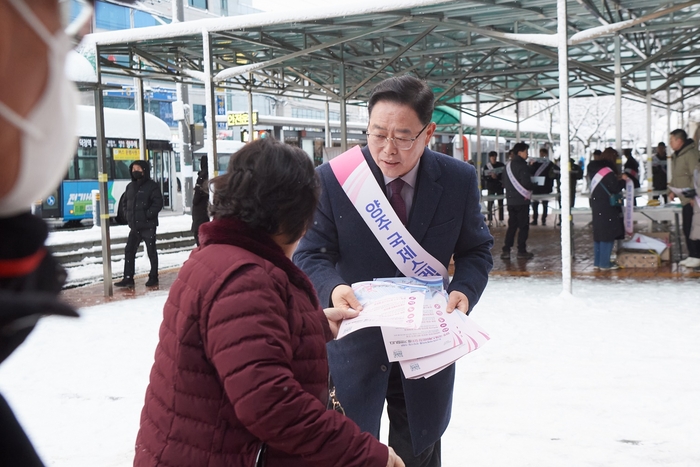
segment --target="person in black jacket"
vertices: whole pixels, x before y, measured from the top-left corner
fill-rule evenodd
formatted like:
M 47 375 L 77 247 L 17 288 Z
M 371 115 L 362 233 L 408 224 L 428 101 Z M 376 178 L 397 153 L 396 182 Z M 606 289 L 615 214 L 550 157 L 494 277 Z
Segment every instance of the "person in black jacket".
M 200 168 L 193 192 L 192 209 L 192 225 L 191 229 L 194 235 L 196 245 L 199 246 L 199 227 L 203 224 L 210 221 L 208 210 L 209 202 L 208 177 L 207 156 L 202 156 L 200 163 Z
M 516 232 L 518 232 L 518 252 L 517 257 L 523 259 L 531 259 L 534 255 L 527 251 L 526 244 L 529 232 L 529 218 L 530 198 L 532 194 L 533 184 L 530 177 L 530 171 L 526 161 L 529 147 L 526 143 L 520 142 L 513 147 L 513 156 L 506 166 L 506 170 L 503 179 L 503 184 L 505 188 L 509 218 L 505 241 L 501 256 L 505 260 L 510 260 L 510 250 L 514 244 Z
M 610 260 L 615 240 L 624 238 L 624 230 L 622 206 L 611 206 L 611 195 L 619 194 L 623 189 L 628 176 L 627 174 L 618 175 L 616 161 L 619 156 L 615 149 L 608 147 L 599 155 L 595 155 L 594 160 L 589 163 L 587 170 L 588 177 L 591 184 L 589 200 L 592 211 L 592 217 L 594 248 L 594 270 L 610 270 L 617 269 L 620 267 Z M 600 172 L 600 176 L 596 181 L 596 175 Z
M 158 286 L 158 260 L 156 248 L 156 228 L 158 224 L 158 214 L 163 206 L 163 198 L 158 184 L 150 178 L 150 165 L 148 161 L 136 160 L 129 167 L 132 180 L 126 187 L 125 194 L 120 201 L 120 209 L 126 213 L 126 217 L 130 230 L 125 250 L 125 259 L 123 279 L 113 285 L 120 287 L 134 287 L 135 260 L 136 252 L 141 241 L 145 242 L 147 252 L 151 267 L 146 287 Z
M 559 179 L 560 168 L 549 159 L 549 151 L 545 148 L 540 148 L 539 153 L 539 160 L 535 160 L 530 166 L 530 169 L 532 177 L 540 177 L 544 180 L 542 184 L 537 183 L 533 185 L 533 194 L 551 194 L 553 190 L 555 180 Z M 531 203 L 533 214 L 533 218 L 530 225 L 537 225 L 540 201 L 534 199 Z M 543 210 L 541 220 L 541 224 L 545 227 L 548 210 L 549 199 L 543 199 L 542 204 Z
M 667 181 L 668 177 L 667 170 L 667 154 L 665 142 L 658 142 L 656 153 L 652 157 L 652 182 L 654 191 L 666 191 L 668 187 Z M 663 195 L 664 203 L 668 203 L 668 196 L 664 193 Z M 655 195 L 652 199 L 659 199 L 659 195 Z
M 489 152 L 489 162 L 482 169 L 482 180 L 483 186 L 487 189 L 488 195 L 503 195 L 504 191 L 502 181 L 505 164 L 497 160 L 499 154 L 495 151 Z M 504 220 L 504 199 L 498 199 L 498 215 L 501 222 Z M 488 216 L 489 226 L 492 225 L 494 206 L 494 201 L 488 201 Z

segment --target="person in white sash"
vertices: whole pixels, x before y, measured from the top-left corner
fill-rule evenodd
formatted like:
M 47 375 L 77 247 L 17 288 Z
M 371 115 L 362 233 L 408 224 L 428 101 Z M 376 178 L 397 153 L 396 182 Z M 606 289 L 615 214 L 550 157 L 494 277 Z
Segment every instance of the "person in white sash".
M 518 233 L 517 244 L 518 251 L 517 257 L 521 259 L 529 259 L 533 257 L 533 253 L 527 251 L 526 243 L 529 233 L 529 215 L 530 201 L 534 185 L 531 180 L 530 170 L 526 162 L 528 155 L 529 145 L 523 142 L 514 145 L 513 150 L 514 155 L 506 167 L 506 175 L 503 179 L 506 195 L 507 206 L 509 218 L 505 240 L 500 259 L 510 260 L 510 251 L 515 243 L 516 232 Z
M 415 263 L 414 276 L 447 269 L 454 256 L 454 273 L 447 289 L 449 293 L 448 309 L 468 313 L 478 301 L 485 287 L 492 264 L 491 249 L 493 241 L 481 212 L 476 169 L 464 162 L 426 148 L 437 126 L 431 122 L 435 95 L 426 83 L 411 76 L 405 75 L 381 81 L 375 88 L 369 100 L 368 145 L 361 149 L 360 162 L 369 166 L 368 180 L 375 180 L 379 190 L 376 205 L 383 209 L 395 211 L 396 220 L 403 218 L 407 232 L 424 251 L 420 253 L 401 244 L 400 255 L 390 255 L 359 212 L 366 209 L 377 209 L 374 204 L 356 206 L 343 188 L 347 183 L 339 181 L 333 168 L 335 160 L 359 156 L 355 148 L 318 168 L 322 191 L 314 222 L 302 239 L 294 256 L 295 263 L 310 277 L 324 306 L 360 308 L 359 304 L 349 285 L 356 282 L 405 275 L 401 257 L 406 264 Z M 427 379 L 406 380 L 398 364 L 388 362 L 380 328 L 362 329 L 328 345 L 331 374 L 346 414 L 362 428 L 378 437 L 383 406 L 386 399 L 390 421 L 389 442 L 408 467 L 441 466 L 440 439 L 450 420 L 455 369 L 453 364 Z M 396 179 L 402 187 L 394 189 Z M 405 241 L 395 236 L 396 244 Z M 427 254 L 427 261 L 417 260 Z
M 533 194 L 551 194 L 553 191 L 554 181 L 559 179 L 560 170 L 559 166 L 549 160 L 549 153 L 548 149 L 543 147 L 539 149 L 539 160 L 535 159 L 535 161 L 530 165 L 530 169 L 532 176 L 542 180 L 542 184 L 535 184 L 533 187 Z M 532 200 L 531 205 L 533 215 L 531 225 L 536 226 L 538 222 L 538 217 L 540 200 Z M 546 220 L 548 213 L 549 200 L 545 199 L 541 201 L 543 210 L 541 220 L 541 225 L 546 227 Z
M 483 185 L 487 190 L 488 196 L 502 196 L 504 192 L 502 181 L 505 164 L 497 160 L 499 155 L 495 150 L 489 153 L 489 161 L 482 169 L 482 179 Z M 501 224 L 504 220 L 504 198 L 497 199 L 498 205 L 498 219 Z M 494 210 L 494 201 L 488 201 L 487 209 L 488 209 L 488 224 L 490 228 L 492 225 Z
M 610 202 L 611 195 L 620 193 L 625 186 L 627 175 L 618 176 L 618 169 L 616 162 L 618 155 L 617 151 L 609 147 L 599 154 L 594 156 L 594 160 L 590 162 L 587 169 L 590 185 L 590 191 L 589 200 L 592 211 L 592 217 L 594 248 L 594 270 L 610 270 L 619 269 L 618 265 L 610 260 L 614 245 L 616 240 L 624 238 L 625 233 L 622 210 L 622 206 L 612 206 Z

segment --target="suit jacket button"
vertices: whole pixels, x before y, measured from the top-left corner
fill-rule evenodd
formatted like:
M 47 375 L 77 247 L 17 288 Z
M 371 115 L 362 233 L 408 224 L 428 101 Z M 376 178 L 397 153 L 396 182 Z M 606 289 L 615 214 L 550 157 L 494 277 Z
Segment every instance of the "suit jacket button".
M 386 372 L 387 370 L 388 369 L 386 365 L 381 365 L 380 367 L 381 371 Z

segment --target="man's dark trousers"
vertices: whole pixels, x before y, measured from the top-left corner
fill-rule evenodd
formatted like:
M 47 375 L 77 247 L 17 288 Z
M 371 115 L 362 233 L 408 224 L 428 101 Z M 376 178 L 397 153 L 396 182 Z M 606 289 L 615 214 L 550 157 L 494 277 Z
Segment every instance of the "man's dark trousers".
M 499 222 L 504 220 L 504 199 L 498 199 L 498 212 Z M 488 220 L 492 221 L 493 217 L 494 207 L 494 201 L 488 201 L 487 209 L 488 211 Z M 499 189 L 488 189 L 488 196 L 495 195 L 503 195 L 504 191 L 502 187 Z
M 516 232 L 518 230 L 518 253 L 524 253 L 527 251 L 526 244 L 529 232 L 529 204 L 523 205 L 508 205 L 508 212 L 509 216 L 508 223 L 508 228 L 506 233 L 505 244 L 503 248 L 504 251 L 510 251 L 514 244 Z
M 131 228 L 125 249 L 125 256 L 124 277 L 134 278 L 135 269 L 135 257 L 139 244 L 144 240 L 148 257 L 150 261 L 151 269 L 149 274 L 149 278 L 154 279 L 158 279 L 158 259 L 156 247 L 156 228 L 147 228 L 137 230 Z
M 536 223 L 538 218 L 539 209 L 540 201 L 534 199 L 531 204 L 533 212 L 533 222 Z M 543 225 L 545 225 L 548 212 L 548 206 L 549 200 L 542 200 L 543 211 L 541 220 Z
M 440 439 L 417 456 L 414 456 L 403 388 L 401 371 L 399 362 L 394 362 L 391 369 L 386 399 L 387 403 L 387 412 L 390 420 L 389 439 L 389 444 L 402 459 L 407 467 L 441 467 L 441 443 Z

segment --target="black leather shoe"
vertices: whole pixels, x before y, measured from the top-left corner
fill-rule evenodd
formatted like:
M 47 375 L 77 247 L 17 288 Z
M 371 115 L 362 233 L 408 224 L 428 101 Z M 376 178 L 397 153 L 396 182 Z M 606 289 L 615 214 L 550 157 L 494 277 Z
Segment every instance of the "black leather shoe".
M 508 260 L 510 259 L 510 251 L 503 251 L 500 256 L 501 259 Z
M 527 252 L 519 252 L 518 251 L 517 258 L 522 259 L 532 259 L 534 256 L 534 254 L 526 251 Z
M 122 280 L 115 283 L 114 284 L 115 287 L 129 288 L 133 288 L 135 285 L 133 278 L 126 277 L 122 279 Z
M 537 220 L 533 220 L 530 224 L 530 225 L 535 226 L 537 225 Z
M 154 287 L 159 285 L 159 281 L 157 277 L 155 278 L 149 278 L 145 285 L 147 286 L 145 287 Z

